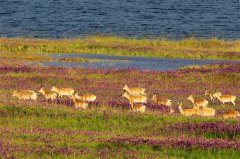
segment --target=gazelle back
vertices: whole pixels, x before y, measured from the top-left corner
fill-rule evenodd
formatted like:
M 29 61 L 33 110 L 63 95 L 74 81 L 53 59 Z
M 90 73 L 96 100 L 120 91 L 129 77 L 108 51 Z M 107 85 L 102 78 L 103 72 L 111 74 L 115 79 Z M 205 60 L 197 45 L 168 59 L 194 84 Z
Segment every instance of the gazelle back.
M 87 109 L 88 105 L 88 103 L 86 102 L 75 98 L 75 96 L 73 96 L 70 98 L 74 100 L 73 101 L 76 109 L 77 108 Z
M 238 111 L 234 110 L 230 110 L 226 112 L 225 112 L 223 116 L 225 119 L 234 118 L 238 118 L 236 117 L 240 116 L 240 113 Z
M 127 98 L 130 102 L 137 103 L 147 103 L 147 97 L 146 96 L 138 95 L 130 95 L 126 92 L 121 96 Z
M 85 94 L 80 96 L 76 94 L 74 94 L 75 98 L 78 99 L 89 102 L 91 102 L 95 101 L 97 97 L 95 95 L 91 94 Z
M 172 104 L 172 100 L 168 99 L 163 99 L 157 98 L 157 95 L 155 94 L 154 93 L 151 99 L 153 102 L 158 104 L 165 105 L 170 107 Z
M 66 96 L 67 96 L 71 97 L 74 93 L 75 91 L 71 88 L 58 88 L 55 86 L 54 85 L 51 89 L 52 92 L 56 92 L 60 98 L 61 97 L 65 95 Z
M 29 90 L 15 90 L 14 89 L 13 96 L 19 98 L 17 99 L 22 99 L 26 100 L 30 99 L 36 101 L 37 99 L 37 93 L 33 92 L 35 91 Z
M 225 95 L 217 94 L 217 98 L 221 103 L 226 104 L 224 103 L 229 102 L 233 104 L 233 105 L 237 105 L 235 104 L 236 96 L 234 95 Z
M 131 95 L 142 95 L 146 96 L 145 90 L 147 90 L 145 88 L 135 87 L 130 88 L 125 84 L 123 88 L 125 90 Z
M 57 93 L 55 92 L 45 92 L 44 88 L 42 88 L 38 91 L 43 94 L 44 97 L 48 100 L 48 99 L 52 100 L 56 100 L 57 96 Z
M 216 111 L 215 109 L 211 108 L 199 108 L 200 111 L 198 115 L 203 116 L 209 116 L 213 117 L 215 115 Z
M 193 107 L 194 106 L 199 108 L 200 107 L 206 108 L 208 105 L 208 101 L 205 99 L 195 99 L 191 94 L 187 99 L 191 101 L 193 103 Z
M 199 109 L 197 108 L 188 109 L 184 109 L 182 108 L 182 104 L 181 102 L 178 106 L 180 113 L 187 116 L 198 115 L 199 113 Z
M 139 112 L 144 113 L 146 109 L 146 106 L 142 104 L 136 103 L 138 104 L 131 103 L 133 102 L 130 102 L 131 108 L 132 108 L 134 112 Z
M 222 95 L 222 93 L 218 91 L 214 91 L 206 90 L 204 94 L 205 95 L 211 96 L 210 97 L 211 100 L 217 99 L 217 95 Z

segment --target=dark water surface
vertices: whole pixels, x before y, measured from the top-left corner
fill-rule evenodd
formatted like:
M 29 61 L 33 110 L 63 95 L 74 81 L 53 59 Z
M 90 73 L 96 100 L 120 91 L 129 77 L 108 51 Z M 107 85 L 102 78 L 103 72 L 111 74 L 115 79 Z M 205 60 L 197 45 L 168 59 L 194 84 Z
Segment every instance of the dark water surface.
M 0 36 L 40 37 L 51 38 L 76 37 L 97 34 L 110 34 L 123 36 L 156 38 L 163 37 L 178 39 L 192 36 L 208 38 L 211 37 L 218 37 L 226 39 L 235 39 L 240 37 L 240 4 L 239 0 L 0 0 Z
M 219 63 L 226 62 L 228 61 L 218 60 L 204 60 L 182 59 L 173 59 L 145 58 L 134 57 L 114 56 L 109 55 L 89 54 L 64 54 L 56 55 L 56 54 L 51 56 L 54 58 L 81 58 L 96 59 L 105 60 L 101 62 L 45 62 L 44 64 L 48 66 L 67 67 L 73 67 L 94 68 L 108 68 L 127 69 L 132 68 L 134 69 L 147 70 L 164 71 L 175 70 L 180 68 L 181 67 L 192 65 L 202 65 L 206 64 Z M 240 61 L 230 61 L 233 62 L 240 62 Z M 113 60 L 119 60 L 117 61 L 111 61 Z

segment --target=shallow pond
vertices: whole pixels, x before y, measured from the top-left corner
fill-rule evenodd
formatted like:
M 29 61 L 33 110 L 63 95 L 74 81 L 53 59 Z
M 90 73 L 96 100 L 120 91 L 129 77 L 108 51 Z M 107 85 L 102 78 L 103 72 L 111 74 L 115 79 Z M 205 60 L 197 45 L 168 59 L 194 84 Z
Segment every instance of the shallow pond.
M 135 69 L 148 70 L 162 71 L 173 70 L 179 69 L 181 67 L 193 65 L 202 65 L 206 64 L 219 63 L 226 62 L 228 61 L 220 60 L 207 60 L 185 59 L 177 59 L 155 58 L 144 58 L 136 57 L 114 56 L 107 55 L 91 54 L 59 54 L 57 55 L 51 55 L 52 57 L 56 59 L 67 58 L 80 58 L 95 59 L 100 60 L 102 61 L 92 62 L 44 62 L 44 65 L 50 66 L 67 67 L 73 67 L 94 68 L 109 68 L 126 69 L 131 68 Z M 230 61 L 233 62 L 237 62 L 235 61 Z

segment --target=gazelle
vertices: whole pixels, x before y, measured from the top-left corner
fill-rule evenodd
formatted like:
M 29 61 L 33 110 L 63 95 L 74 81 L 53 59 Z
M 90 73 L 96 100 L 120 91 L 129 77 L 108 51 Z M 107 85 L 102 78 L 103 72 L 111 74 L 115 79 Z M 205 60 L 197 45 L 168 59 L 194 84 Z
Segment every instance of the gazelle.
M 74 100 L 73 101 L 76 109 L 77 108 L 87 109 L 88 105 L 88 103 L 86 102 L 75 98 L 75 96 L 73 96 L 70 98 Z
M 155 94 L 153 94 L 152 99 L 151 97 L 152 102 L 159 104 L 168 106 L 170 109 L 170 114 L 174 113 L 174 110 L 172 108 L 172 100 L 168 99 L 163 99 L 157 98 L 157 95 Z
M 51 101 L 56 100 L 57 96 L 57 93 L 55 92 L 47 92 L 43 89 L 45 88 L 42 88 L 38 91 L 43 94 L 43 95 L 47 100 L 50 99 Z
M 126 92 L 121 96 L 127 98 L 130 102 L 137 103 L 147 103 L 147 97 L 146 96 L 138 95 L 130 95 Z
M 60 98 L 61 97 L 65 95 L 66 96 L 67 96 L 71 97 L 74 93 L 75 91 L 71 88 L 58 88 L 54 86 L 51 88 L 52 93 L 53 92 L 56 92 Z
M 144 113 L 146 109 L 146 106 L 142 104 L 136 103 L 138 104 L 134 104 L 133 102 L 130 102 L 131 108 L 132 108 L 134 112 L 139 112 Z
M 157 98 L 157 95 L 155 94 L 154 93 L 151 99 L 154 103 L 165 105 L 170 107 L 172 104 L 172 100 L 168 99 L 163 99 Z
M 224 104 L 227 102 L 231 102 L 234 106 L 235 104 L 236 96 L 234 95 L 225 95 L 217 94 L 217 96 L 216 96 L 219 101 Z
M 97 97 L 95 95 L 91 94 L 85 94 L 80 96 L 76 94 L 74 94 L 75 98 L 78 99 L 89 102 L 91 102 L 95 101 Z
M 198 108 L 202 106 L 204 108 L 206 108 L 208 105 L 208 101 L 205 99 L 195 99 L 191 94 L 187 99 L 191 101 L 195 107 L 199 107 Z
M 220 94 L 218 95 L 222 95 L 222 93 L 218 91 L 214 91 L 206 90 L 204 94 L 205 95 L 211 96 L 210 97 L 210 98 L 212 101 L 216 99 L 217 99 L 217 95 Z
M 125 90 L 131 95 L 142 95 L 146 96 L 145 90 L 147 90 L 145 88 L 135 87 L 130 88 L 125 84 L 123 88 Z
M 230 110 L 226 112 L 225 112 L 223 116 L 225 119 L 234 118 L 238 118 L 236 117 L 240 116 L 240 113 L 238 111 L 234 110 Z
M 17 97 L 18 99 L 22 99 L 26 100 L 30 99 L 36 101 L 37 99 L 37 93 L 33 92 L 35 91 L 29 90 L 14 90 L 13 95 L 13 97 Z
M 182 104 L 181 102 L 178 106 L 180 113 L 187 116 L 198 115 L 199 113 L 199 109 L 197 108 L 188 109 L 184 109 L 182 108 Z
M 199 111 L 198 115 L 203 116 L 209 116 L 213 117 L 215 115 L 216 111 L 215 109 L 211 108 L 196 108 L 200 110 Z

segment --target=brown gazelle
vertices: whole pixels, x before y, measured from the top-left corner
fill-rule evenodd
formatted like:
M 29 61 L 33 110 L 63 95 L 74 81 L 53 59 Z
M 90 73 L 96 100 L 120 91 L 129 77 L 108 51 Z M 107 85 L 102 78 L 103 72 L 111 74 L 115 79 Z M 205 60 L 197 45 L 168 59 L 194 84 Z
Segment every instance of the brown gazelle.
M 91 94 L 85 94 L 80 96 L 76 94 L 74 94 L 75 98 L 78 99 L 89 102 L 91 102 L 95 101 L 97 97 L 95 95 Z
M 220 94 L 218 95 L 222 95 L 222 93 L 218 91 L 216 91 L 206 90 L 204 94 L 205 95 L 211 96 L 210 97 L 210 98 L 212 101 L 216 99 L 217 99 L 217 95 Z
M 37 93 L 33 92 L 35 91 L 29 90 L 14 90 L 13 95 L 13 97 L 17 97 L 18 99 L 22 99 L 26 100 L 30 99 L 36 101 L 37 99 Z
M 132 102 L 130 102 L 131 108 L 132 108 L 134 112 L 139 112 L 144 113 L 146 109 L 146 106 L 142 104 L 137 103 L 135 104 Z
M 147 103 L 147 97 L 146 96 L 138 95 L 131 95 L 126 92 L 121 96 L 127 98 L 130 102 L 137 103 Z
M 153 94 L 152 98 L 151 99 L 153 102 L 158 104 L 165 105 L 170 107 L 172 104 L 172 100 L 168 99 L 164 99 L 158 98 L 156 94 Z
M 226 112 L 225 112 L 223 116 L 225 119 L 234 118 L 238 118 L 236 117 L 240 116 L 240 113 L 238 111 L 234 110 L 230 110 Z
M 55 86 L 54 85 L 51 89 L 52 92 L 56 92 L 60 98 L 61 97 L 65 95 L 66 96 L 67 96 L 71 97 L 74 93 L 75 91 L 71 88 L 58 88 Z
M 215 109 L 211 108 L 196 108 L 199 109 L 199 114 L 197 115 L 204 116 L 208 116 L 213 117 L 215 115 L 216 111 Z
M 151 99 L 152 102 L 159 104 L 168 106 L 170 109 L 170 114 L 174 113 L 174 110 L 172 108 L 172 100 L 168 99 L 166 99 L 158 98 L 156 94 L 153 94 L 152 98 Z
M 45 88 L 42 88 L 38 91 L 43 94 L 43 96 L 48 100 L 52 100 L 50 101 L 56 100 L 57 96 L 57 93 L 55 92 L 47 92 L 43 89 Z
M 187 99 L 191 101 L 193 103 L 193 107 L 194 106 L 199 108 L 200 107 L 206 108 L 208 105 L 208 101 L 205 99 L 195 99 L 191 94 Z
M 125 90 L 131 95 L 142 95 L 146 96 L 145 90 L 147 90 L 145 88 L 135 87 L 130 88 L 125 84 L 123 88 Z
M 187 116 L 198 115 L 199 113 L 199 109 L 198 108 L 184 109 L 182 108 L 182 104 L 181 102 L 178 106 L 180 113 Z
M 75 98 L 74 94 L 71 98 L 71 100 L 72 98 L 76 109 L 77 108 L 87 109 L 88 105 L 89 104 L 85 101 L 80 100 Z
M 234 95 L 225 95 L 217 94 L 217 96 L 216 96 L 219 101 L 224 104 L 227 102 L 231 102 L 234 106 L 235 104 L 236 96 Z

